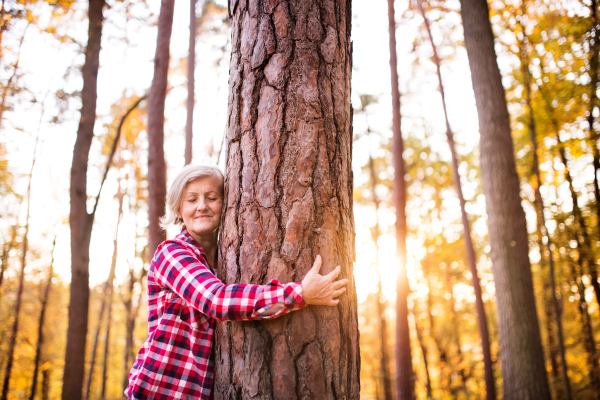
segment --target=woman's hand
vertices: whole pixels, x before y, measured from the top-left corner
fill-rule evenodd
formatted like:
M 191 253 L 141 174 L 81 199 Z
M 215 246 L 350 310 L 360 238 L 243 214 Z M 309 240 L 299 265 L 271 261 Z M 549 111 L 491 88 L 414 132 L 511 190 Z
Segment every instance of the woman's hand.
M 343 279 L 335 282 L 341 270 L 339 265 L 331 272 L 323 277 L 319 273 L 322 263 L 321 257 L 317 255 L 315 262 L 313 266 L 304 278 L 302 282 L 303 299 L 306 304 L 334 306 L 338 304 L 340 300 L 334 299 L 346 291 L 345 285 L 348 283 L 348 279 Z

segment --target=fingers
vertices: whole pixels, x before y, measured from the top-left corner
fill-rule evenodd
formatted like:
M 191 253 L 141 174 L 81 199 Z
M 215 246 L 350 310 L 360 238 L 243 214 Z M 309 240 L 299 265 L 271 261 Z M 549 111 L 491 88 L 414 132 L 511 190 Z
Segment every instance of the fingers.
M 342 280 L 334 281 L 332 284 L 333 289 L 335 290 L 340 288 L 348 284 L 349 280 L 347 279 L 340 279 Z
M 338 297 L 346 291 L 346 288 L 340 288 L 342 289 L 335 290 L 332 295 L 331 297 L 334 298 Z
M 322 264 L 322 259 L 320 255 L 317 255 L 314 263 L 312 268 L 311 268 L 310 272 L 317 274 L 319 274 L 320 269 Z
M 325 276 L 327 278 L 331 280 L 332 281 L 336 279 L 339 275 L 341 271 L 341 267 L 339 266 L 337 266 L 334 270 Z

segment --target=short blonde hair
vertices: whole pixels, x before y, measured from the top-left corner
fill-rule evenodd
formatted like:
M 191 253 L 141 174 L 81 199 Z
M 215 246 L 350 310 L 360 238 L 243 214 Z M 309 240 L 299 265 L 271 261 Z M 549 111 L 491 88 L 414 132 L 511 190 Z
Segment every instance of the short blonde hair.
M 182 224 L 183 220 L 177 216 L 185 188 L 187 184 L 195 180 L 208 177 L 212 177 L 217 178 L 220 182 L 221 193 L 224 194 L 224 175 L 218 167 L 212 166 L 188 165 L 181 170 L 173 182 L 166 196 L 166 215 L 160 219 L 160 224 L 162 228 L 166 230 L 171 223 L 178 225 Z

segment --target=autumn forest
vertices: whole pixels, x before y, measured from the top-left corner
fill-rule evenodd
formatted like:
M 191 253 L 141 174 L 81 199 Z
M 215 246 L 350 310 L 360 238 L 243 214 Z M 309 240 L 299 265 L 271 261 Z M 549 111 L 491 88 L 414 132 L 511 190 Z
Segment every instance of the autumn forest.
M 115 0 L 2 0 L 0 9 L 0 400 L 29 399 L 95 400 L 125 398 L 136 356 L 155 339 L 152 289 L 157 247 L 180 232 L 181 226 L 162 227 L 168 190 L 185 165 L 218 166 L 225 176 L 218 232 L 218 264 L 213 273 L 226 285 L 302 282 L 320 255 L 322 276 L 340 267 L 340 278 L 349 281 L 336 306 L 311 305 L 270 320 L 217 321 L 214 329 L 190 325 L 199 337 L 210 329 L 210 388 L 205 399 L 363 399 L 367 400 L 466 399 L 600 399 L 600 4 L 595 0 Z M 196 398 L 182 382 L 166 396 L 153 387 L 144 398 Z

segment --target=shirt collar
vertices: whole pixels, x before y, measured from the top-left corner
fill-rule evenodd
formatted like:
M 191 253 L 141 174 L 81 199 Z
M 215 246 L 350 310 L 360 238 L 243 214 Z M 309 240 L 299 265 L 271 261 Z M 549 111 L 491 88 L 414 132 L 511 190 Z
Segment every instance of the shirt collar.
M 188 231 L 185 226 L 184 226 L 181 231 L 175 238 L 177 240 L 183 241 L 192 245 L 196 248 L 205 256 L 205 253 L 203 249 L 194 239 Z

